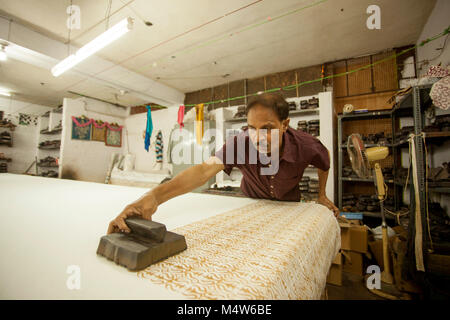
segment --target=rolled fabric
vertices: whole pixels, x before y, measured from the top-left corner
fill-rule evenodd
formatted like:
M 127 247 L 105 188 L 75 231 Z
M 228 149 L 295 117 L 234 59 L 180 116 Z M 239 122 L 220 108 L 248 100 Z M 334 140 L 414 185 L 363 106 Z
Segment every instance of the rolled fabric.
M 145 148 L 147 152 L 149 151 L 150 141 L 151 136 L 153 128 L 153 126 L 151 114 L 151 108 L 150 106 L 146 106 L 147 110 L 147 121 L 145 137 Z

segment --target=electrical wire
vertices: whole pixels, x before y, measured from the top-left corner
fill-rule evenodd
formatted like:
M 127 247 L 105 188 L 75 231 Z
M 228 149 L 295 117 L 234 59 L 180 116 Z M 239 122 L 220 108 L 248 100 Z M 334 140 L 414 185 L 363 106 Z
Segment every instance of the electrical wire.
M 199 29 L 207 25 L 229 16 L 233 14 L 249 7 L 262 1 L 263 0 L 258 0 L 239 8 L 229 12 L 228 12 L 221 16 L 208 21 L 200 25 L 190 29 L 182 33 L 170 38 L 155 45 L 118 62 L 118 63 L 110 66 L 93 75 L 95 76 L 117 66 L 119 66 L 125 62 L 158 47 L 176 39 L 187 34 Z M 274 18 L 267 22 L 275 20 L 285 16 L 289 14 L 295 13 L 300 10 L 303 10 L 329 0 L 322 0 L 318 2 L 311 5 L 294 10 L 293 11 Z M 78 84 L 85 81 L 87 79 L 82 79 L 74 84 L 64 88 L 59 91 L 65 91 L 69 88 Z M 237 32 L 240 33 L 248 30 L 243 30 Z M 222 37 L 216 41 L 220 41 L 223 37 Z M 211 44 L 213 42 L 209 41 L 207 43 Z M 256 27 L 261 24 L 253 26 Z M 127 4 L 130 4 L 133 0 Z M 172 56 L 173 54 L 169 55 Z
M 112 0 L 107 0 L 108 4 L 107 2 L 107 9 L 105 15 L 105 23 L 106 27 L 105 30 L 108 30 L 109 28 L 109 22 L 111 14 Z
M 128 5 L 127 4 L 127 8 L 131 10 L 145 25 L 147 22 L 131 5 L 132 4 Z M 123 0 L 119 0 L 123 3 L 125 3 L 125 1 Z
M 72 23 L 72 0 L 70 0 L 70 8 L 69 23 L 68 38 L 67 42 L 68 46 L 68 56 L 70 56 L 71 35 Z
M 242 99 L 257 95 L 261 93 L 267 93 L 279 91 L 284 90 L 293 90 L 303 85 L 311 83 L 318 82 L 325 80 L 347 75 L 350 74 L 361 71 L 397 57 L 426 44 L 450 33 L 450 26 L 442 32 L 430 38 L 425 39 L 419 44 L 404 50 L 399 53 L 395 53 L 392 55 L 380 60 L 370 64 L 360 67 L 356 69 L 341 73 L 315 79 L 298 83 L 293 85 L 261 91 L 258 93 L 249 94 L 232 98 L 216 100 L 215 101 L 203 102 L 203 104 L 207 105 L 211 104 L 231 101 L 235 100 Z M 197 104 L 186 104 L 185 107 L 191 107 Z
M 235 32 L 230 32 L 232 33 L 227 32 L 226 34 L 215 39 L 210 40 L 198 45 L 193 46 L 177 51 L 176 51 L 169 55 L 156 60 L 157 63 L 172 56 L 177 55 L 184 53 L 189 53 L 193 52 L 210 45 L 233 36 L 258 27 L 265 24 L 275 21 L 290 15 L 295 14 L 328 1 L 330 0 L 320 0 L 313 3 L 287 12 L 271 18 L 269 19 L 265 19 L 256 23 L 251 24 Z M 144 69 L 150 66 L 150 65 L 144 66 Z
M 98 22 L 93 25 L 81 33 L 76 36 L 77 37 L 72 38 L 72 42 L 73 41 L 79 38 L 87 33 L 105 21 L 106 18 L 103 18 Z M 119 12 L 124 8 L 136 0 L 132 0 L 127 3 L 110 14 L 110 16 L 112 16 Z

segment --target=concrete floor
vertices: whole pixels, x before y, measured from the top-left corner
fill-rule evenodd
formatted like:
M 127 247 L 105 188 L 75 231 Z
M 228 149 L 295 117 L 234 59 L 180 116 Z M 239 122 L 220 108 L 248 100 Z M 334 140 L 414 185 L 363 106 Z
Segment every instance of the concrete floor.
M 386 300 L 373 294 L 366 288 L 363 277 L 349 273 L 343 272 L 342 279 L 342 286 L 327 284 L 327 288 L 328 300 Z

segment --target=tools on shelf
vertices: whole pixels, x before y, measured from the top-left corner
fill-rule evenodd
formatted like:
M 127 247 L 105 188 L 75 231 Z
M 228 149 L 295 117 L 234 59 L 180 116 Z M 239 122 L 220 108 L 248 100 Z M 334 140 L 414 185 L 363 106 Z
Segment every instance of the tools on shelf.
M 316 119 L 307 121 L 305 120 L 301 120 L 297 122 L 297 129 L 310 134 L 316 137 L 320 135 L 320 121 L 319 119 Z

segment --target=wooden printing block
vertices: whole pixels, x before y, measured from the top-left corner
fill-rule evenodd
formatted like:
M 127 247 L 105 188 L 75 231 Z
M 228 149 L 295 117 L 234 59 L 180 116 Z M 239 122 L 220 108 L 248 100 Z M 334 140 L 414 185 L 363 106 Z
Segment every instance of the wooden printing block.
M 138 218 L 129 218 L 125 220 L 131 231 L 129 234 L 123 233 L 114 233 L 102 237 L 97 250 L 97 254 L 104 256 L 108 259 L 113 261 L 117 264 L 121 265 L 132 271 L 142 270 L 152 264 L 183 251 L 187 248 L 185 237 L 175 233 L 167 231 L 165 225 L 156 222 Z

